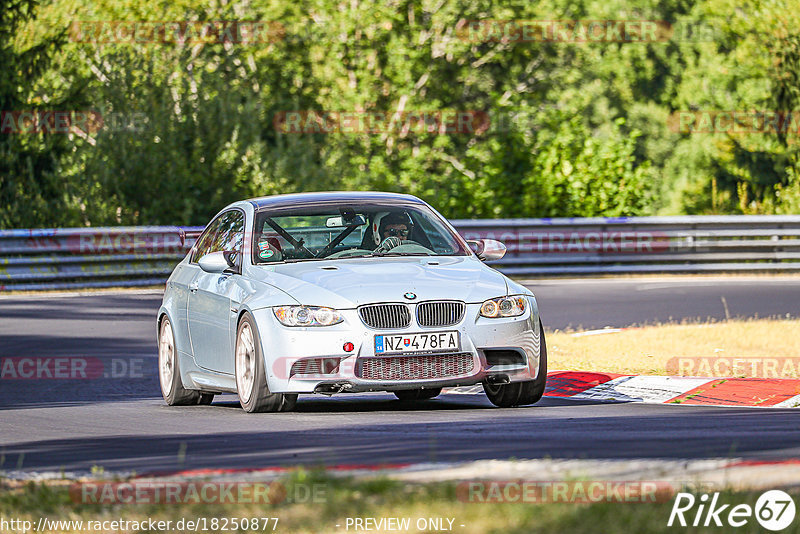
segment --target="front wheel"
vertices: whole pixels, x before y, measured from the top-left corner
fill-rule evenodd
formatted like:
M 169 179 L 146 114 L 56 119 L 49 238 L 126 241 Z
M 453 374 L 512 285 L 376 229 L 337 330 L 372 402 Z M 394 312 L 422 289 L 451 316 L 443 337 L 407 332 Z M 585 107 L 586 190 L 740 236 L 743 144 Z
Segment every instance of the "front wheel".
M 539 321 L 540 334 L 540 354 L 537 378 L 531 381 L 518 382 L 507 384 L 501 384 L 495 385 L 484 382 L 484 390 L 490 402 L 499 407 L 509 407 L 534 404 L 539 401 L 544 394 L 547 374 L 547 354 L 545 337 L 541 321 Z
M 178 356 L 174 341 L 174 335 L 170 320 L 165 316 L 162 320 L 159 331 L 158 356 L 159 376 L 162 395 L 168 405 L 197 405 L 200 398 L 200 392 L 185 389 L 181 380 Z
M 432 388 L 428 389 L 401 390 L 392 392 L 401 401 L 415 401 L 432 399 L 440 394 L 443 388 Z
M 269 412 L 290 411 L 296 406 L 297 394 L 270 393 L 267 383 L 264 360 L 258 335 L 254 320 L 250 314 L 246 313 L 243 317 L 238 328 L 235 355 L 235 375 L 238 395 L 242 408 L 248 413 L 261 412 Z

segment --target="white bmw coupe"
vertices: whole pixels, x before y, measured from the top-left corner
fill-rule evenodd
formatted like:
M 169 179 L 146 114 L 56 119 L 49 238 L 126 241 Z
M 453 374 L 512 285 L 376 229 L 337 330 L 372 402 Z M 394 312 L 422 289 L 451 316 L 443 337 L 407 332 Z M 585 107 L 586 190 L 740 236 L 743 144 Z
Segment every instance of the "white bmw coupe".
M 168 405 L 209 404 L 220 392 L 236 393 L 244 410 L 251 412 L 292 410 L 299 394 L 391 391 L 402 401 L 432 399 L 446 387 L 482 384 L 489 400 L 501 408 L 535 403 L 543 396 L 546 377 L 546 348 L 537 303 L 532 292 L 482 262 L 502 257 L 506 247 L 493 240 L 465 241 L 446 220 L 425 202 L 412 196 L 386 193 L 335 192 L 282 195 L 235 202 L 216 215 L 169 277 L 157 320 L 160 385 Z

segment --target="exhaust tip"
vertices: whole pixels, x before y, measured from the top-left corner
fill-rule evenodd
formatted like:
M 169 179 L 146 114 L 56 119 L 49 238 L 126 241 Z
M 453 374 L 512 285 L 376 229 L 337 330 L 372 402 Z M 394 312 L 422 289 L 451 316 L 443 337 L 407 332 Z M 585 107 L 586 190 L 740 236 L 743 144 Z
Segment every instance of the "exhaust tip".
M 353 388 L 353 384 L 346 382 L 336 382 L 334 383 L 325 383 L 317 385 L 314 390 L 314 393 L 329 395 L 340 393 L 347 391 Z
M 508 384 L 510 381 L 508 375 L 502 374 L 497 375 L 492 375 L 486 378 L 486 382 L 489 384 L 494 385 Z

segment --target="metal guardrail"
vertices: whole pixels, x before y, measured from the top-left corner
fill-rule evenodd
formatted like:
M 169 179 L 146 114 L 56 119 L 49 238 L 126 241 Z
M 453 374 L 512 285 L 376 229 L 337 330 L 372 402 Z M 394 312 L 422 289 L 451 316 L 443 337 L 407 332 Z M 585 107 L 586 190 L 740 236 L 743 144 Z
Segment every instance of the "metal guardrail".
M 17 290 L 28 291 L 56 289 L 151 286 L 164 283 L 174 267 L 185 255 L 203 228 L 199 227 L 111 227 L 107 228 L 85 228 L 10 230 L 0 230 L 0 292 Z
M 463 220 L 453 221 L 461 234 L 469 240 L 480 237 L 497 239 L 507 244 L 508 252 L 503 259 L 491 264 L 507 274 L 517 276 L 583 275 L 587 274 L 682 272 L 686 273 L 723 272 L 800 271 L 800 215 L 781 216 L 693 216 L 594 218 L 512 219 L 475 221 Z
M 578 275 L 611 273 L 800 271 L 800 216 L 713 216 L 458 220 L 452 222 L 465 239 L 494 238 L 504 242 L 509 250 L 504 258 L 491 264 L 511 276 L 529 276 Z M 115 227 L 104 228 L 0 230 L 0 291 L 158 285 L 164 282 L 176 263 L 182 259 L 203 227 Z

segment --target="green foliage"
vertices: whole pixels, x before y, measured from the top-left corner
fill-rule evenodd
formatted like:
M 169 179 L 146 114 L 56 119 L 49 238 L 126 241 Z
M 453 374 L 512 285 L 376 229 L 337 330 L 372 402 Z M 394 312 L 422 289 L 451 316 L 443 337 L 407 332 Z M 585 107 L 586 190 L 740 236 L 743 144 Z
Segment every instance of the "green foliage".
M 635 143 L 640 134 L 636 130 L 625 136 L 619 129 L 625 124 L 623 119 L 616 120 L 610 136 L 592 136 L 575 118 L 570 121 L 558 126 L 552 139 L 536 154 L 533 170 L 525 180 L 524 205 L 527 212 L 543 212 L 548 216 L 559 216 L 565 213 L 577 216 L 621 216 L 641 214 L 648 211 L 650 200 L 649 189 L 650 167 L 648 162 L 634 166 Z
M 246 4 L 177 2 L 149 4 L 127 0 L 66 0 L 37 7 L 33 0 L 0 2 L 0 61 L 8 75 L 0 80 L 0 110 L 94 110 L 105 118 L 102 129 L 76 134 L 0 134 L 0 227 L 127 224 L 202 224 L 228 202 L 245 197 L 297 191 L 342 189 L 399 191 L 419 195 L 451 217 L 609 216 L 692 213 L 794 213 L 798 212 L 797 133 L 682 133 L 670 128 L 669 115 L 680 110 L 795 110 L 800 108 L 800 40 L 796 0 L 679 0 L 502 2 L 486 6 L 465 0 L 361 2 L 255 0 Z M 279 21 L 283 31 L 265 43 L 144 43 L 74 42 L 67 31 L 73 21 Z M 464 39 L 468 21 L 485 20 L 668 20 L 676 30 L 671 37 L 647 42 L 511 42 Z M 275 125 L 290 111 L 395 112 L 473 111 L 490 117 L 488 128 L 441 134 L 417 128 L 355 133 L 287 133 Z
M 69 184 L 64 184 L 58 175 L 59 160 L 70 148 L 68 141 L 57 136 L 18 135 L 0 132 L 0 228 L 27 225 L 69 224 L 75 220 L 67 209 L 69 196 L 73 191 Z M 15 37 L 22 28 L 34 18 L 37 5 L 36 0 L 0 0 L 0 97 L 0 111 L 3 119 L 8 120 L 7 111 L 30 112 L 43 109 L 55 110 L 74 108 L 79 101 L 76 96 L 78 84 L 68 83 L 71 72 L 65 71 L 59 84 L 40 83 L 46 76 L 51 57 L 57 53 L 64 41 L 63 33 L 47 34 L 33 43 L 20 47 L 15 45 Z
M 711 20 L 716 30 L 716 39 L 698 48 L 674 102 L 675 109 L 687 109 L 796 113 L 800 108 L 800 39 L 796 36 L 800 13 L 796 0 L 749 0 L 743 3 L 730 0 L 708 0 L 695 6 L 692 14 L 700 20 Z M 797 117 L 794 127 L 789 131 L 750 124 L 742 125 L 742 132 L 722 132 L 685 135 L 677 144 L 683 147 L 684 156 L 698 164 L 699 174 L 688 189 L 673 188 L 685 197 L 693 189 L 716 190 L 716 199 L 689 199 L 677 208 L 690 213 L 799 213 L 792 205 L 791 193 L 796 187 L 797 179 L 799 122 Z M 674 168 L 685 166 L 681 161 L 675 161 Z

